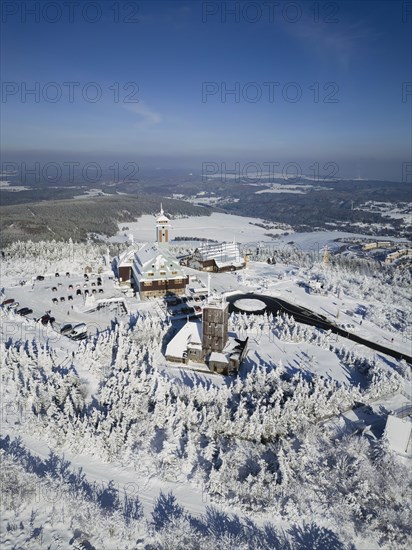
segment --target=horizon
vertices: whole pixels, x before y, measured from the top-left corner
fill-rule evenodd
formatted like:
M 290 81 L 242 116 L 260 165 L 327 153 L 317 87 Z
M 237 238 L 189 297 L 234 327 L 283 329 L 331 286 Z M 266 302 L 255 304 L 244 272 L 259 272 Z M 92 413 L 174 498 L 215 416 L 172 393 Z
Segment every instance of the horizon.
M 412 16 L 405 2 L 378 2 L 373 4 L 350 2 L 313 3 L 309 2 L 145 2 L 85 3 L 88 9 L 79 10 L 59 0 L 44 12 L 44 3 L 7 2 L 2 4 L 2 162 L 57 162 L 61 159 L 116 160 L 134 162 L 142 169 L 162 169 L 201 170 L 203 163 L 226 163 L 231 169 L 235 163 L 279 163 L 281 169 L 287 163 L 297 163 L 305 176 L 312 173 L 311 166 L 318 162 L 323 176 L 327 175 L 324 165 L 336 163 L 340 179 L 367 179 L 409 182 L 412 176 L 410 119 L 412 102 L 410 27 Z

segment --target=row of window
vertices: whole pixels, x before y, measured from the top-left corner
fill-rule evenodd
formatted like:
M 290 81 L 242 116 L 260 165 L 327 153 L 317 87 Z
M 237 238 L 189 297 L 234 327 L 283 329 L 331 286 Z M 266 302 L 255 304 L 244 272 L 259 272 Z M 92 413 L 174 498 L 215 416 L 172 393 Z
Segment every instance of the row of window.
M 161 271 L 158 273 L 162 276 L 166 276 L 167 275 L 166 271 Z M 149 277 L 153 277 L 155 275 L 154 272 L 148 272 L 147 275 Z M 178 275 L 178 272 L 176 271 L 172 271 L 171 274 L 174 275 Z

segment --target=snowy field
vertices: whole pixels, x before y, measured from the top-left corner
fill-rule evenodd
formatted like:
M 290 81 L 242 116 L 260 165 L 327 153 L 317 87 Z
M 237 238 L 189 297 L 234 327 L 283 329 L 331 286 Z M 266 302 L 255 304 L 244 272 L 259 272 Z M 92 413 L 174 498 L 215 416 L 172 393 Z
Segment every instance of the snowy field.
M 271 249 L 287 246 L 289 242 L 301 250 L 319 252 L 327 245 L 332 251 L 342 247 L 343 242 L 335 242 L 336 239 L 349 239 L 358 238 L 365 239 L 365 235 L 340 231 L 322 231 L 295 233 L 289 229 L 286 236 L 284 230 L 274 228 L 265 229 L 254 224 L 266 224 L 270 226 L 272 222 L 266 222 L 260 219 L 212 212 L 211 216 L 190 217 L 172 220 L 171 224 L 172 228 L 171 237 L 185 237 L 206 238 L 218 241 L 235 241 L 245 246 L 249 243 L 265 243 Z M 126 241 L 131 234 L 136 242 L 146 242 L 155 239 L 154 217 L 150 215 L 143 215 L 135 222 L 119 224 L 119 231 L 118 235 L 108 240 L 111 242 Z M 280 236 L 271 240 L 267 238 L 268 233 Z M 387 238 L 380 235 L 379 240 Z M 129 229 L 123 230 L 126 225 Z M 397 240 L 388 236 L 392 240 Z
M 193 237 L 214 239 L 220 241 L 224 239 L 231 241 L 234 239 L 240 243 L 267 240 L 264 234 L 269 230 L 250 224 L 263 223 L 263 220 L 219 213 L 212 213 L 211 216 L 204 216 L 175 219 L 171 221 L 172 231 L 172 238 L 177 236 L 182 237 Z M 125 225 L 130 229 L 125 233 L 133 235 L 134 239 L 139 242 L 145 242 L 155 239 L 154 228 L 154 217 L 150 215 L 143 215 L 135 222 L 124 224 L 119 224 L 119 229 Z M 271 231 L 282 235 L 283 231 L 272 229 Z M 124 231 L 119 230 L 119 236 L 123 236 Z
M 1 308 L 2 383 L 1 387 L 2 519 L 1 545 L 5 548 L 98 548 L 102 550 L 148 548 L 228 549 L 234 546 L 248 550 L 253 539 L 257 548 L 336 548 L 340 550 L 410 548 L 409 459 L 394 456 L 383 438 L 387 414 L 412 407 L 412 383 L 408 364 L 315 327 L 305 326 L 287 315 L 237 313 L 229 317 L 229 331 L 248 341 L 248 354 L 237 377 L 225 377 L 168 363 L 163 356 L 166 344 L 185 321 L 173 322 L 162 300 L 142 302 L 123 293 L 112 276 L 105 246 L 92 244 L 78 249 L 72 244 L 19 246 L 3 264 L 2 300 L 11 297 L 34 311 L 26 318 Z M 394 271 L 390 280 L 380 271 L 370 274 L 359 272 L 345 260 L 325 268 L 322 259 L 287 246 L 279 250 L 275 265 L 251 259 L 246 270 L 211 275 L 212 294 L 255 293 L 244 304 L 247 310 L 257 306 L 260 293 L 308 308 L 360 336 L 410 355 L 411 308 L 407 273 Z M 60 325 L 68 322 L 88 324 L 88 338 L 79 343 L 59 334 Z M 225 234 L 218 217 L 210 232 L 203 230 L 198 236 L 212 238 Z M 33 320 L 49 310 L 56 319 L 53 329 Z M 186 269 L 198 286 L 208 284 L 208 274 Z M 302 247 L 319 243 L 320 234 L 300 234 Z M 325 294 L 312 293 L 304 283 L 321 279 Z M 97 273 L 102 277 L 102 291 L 85 300 L 83 291 L 97 289 Z M 239 230 L 246 219 L 232 216 L 228 225 Z M 323 244 L 342 233 L 322 232 Z M 245 225 L 259 242 L 261 228 Z M 93 264 L 93 272 L 85 282 L 83 268 Z M 31 281 L 38 272 L 44 274 L 44 281 Z M 107 301 L 107 307 L 96 310 L 98 300 Z M 360 513 L 375 519 L 358 522 Z M 120 308 L 111 300 L 123 301 L 126 307 Z M 389 498 L 383 506 L 382 493 Z

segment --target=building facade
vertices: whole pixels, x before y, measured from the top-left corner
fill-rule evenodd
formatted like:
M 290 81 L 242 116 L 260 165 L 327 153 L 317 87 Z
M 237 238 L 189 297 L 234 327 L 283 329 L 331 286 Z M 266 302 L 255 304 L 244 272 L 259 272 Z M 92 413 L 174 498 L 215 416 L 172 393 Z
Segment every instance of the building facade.
M 247 347 L 248 339 L 244 340 L 237 339 L 235 334 L 228 332 L 228 302 L 220 300 L 214 300 L 203 307 L 202 323 L 197 322 L 188 322 L 174 337 L 166 347 L 166 360 L 175 363 L 180 363 L 185 365 L 194 364 L 201 364 L 211 372 L 225 375 L 237 373 L 247 353 Z
M 228 302 L 224 302 L 216 301 L 217 302 L 212 302 L 203 307 L 202 320 L 203 318 L 202 341 L 203 353 L 206 355 L 212 352 L 222 352 L 228 340 Z
M 161 297 L 167 294 L 173 294 L 180 295 L 184 293 L 189 280 L 179 263 L 172 253 L 166 248 L 162 247 L 156 243 L 152 245 L 144 245 L 135 253 L 132 265 L 132 283 L 135 289 L 139 294 L 141 299 L 146 299 L 152 297 Z
M 236 242 L 227 243 L 208 244 L 196 249 L 192 256 L 188 257 L 186 260 L 186 264 L 190 267 L 203 271 L 216 272 L 234 271 L 235 270 L 245 268 L 245 259 L 241 256 L 239 246 Z
M 145 299 L 153 297 L 161 297 L 167 294 L 184 294 L 189 278 L 184 272 L 179 262 L 169 249 L 170 227 L 169 219 L 164 214 L 162 207 L 160 213 L 156 219 L 156 242 L 144 244 L 138 249 L 134 246 L 130 247 L 119 259 L 117 268 L 120 284 L 131 286 L 139 294 L 141 299 Z

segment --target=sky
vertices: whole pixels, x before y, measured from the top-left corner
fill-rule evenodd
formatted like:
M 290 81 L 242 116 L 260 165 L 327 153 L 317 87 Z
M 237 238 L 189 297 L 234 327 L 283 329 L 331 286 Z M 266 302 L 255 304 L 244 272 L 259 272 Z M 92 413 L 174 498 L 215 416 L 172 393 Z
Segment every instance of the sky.
M 2 88 L 1 109 L 1 138 L 2 158 L 101 158 L 136 161 L 141 166 L 199 168 L 205 162 L 233 164 L 279 162 L 280 171 L 286 162 L 299 163 L 303 173 L 310 174 L 312 165 L 333 162 L 339 166 L 341 176 L 401 180 L 403 163 L 411 161 L 411 129 L 412 83 L 411 51 L 412 7 L 410 2 L 348 1 L 249 2 L 155 1 L 146 2 L 80 1 L 15 2 L 5 0 L 2 4 L 1 67 Z

